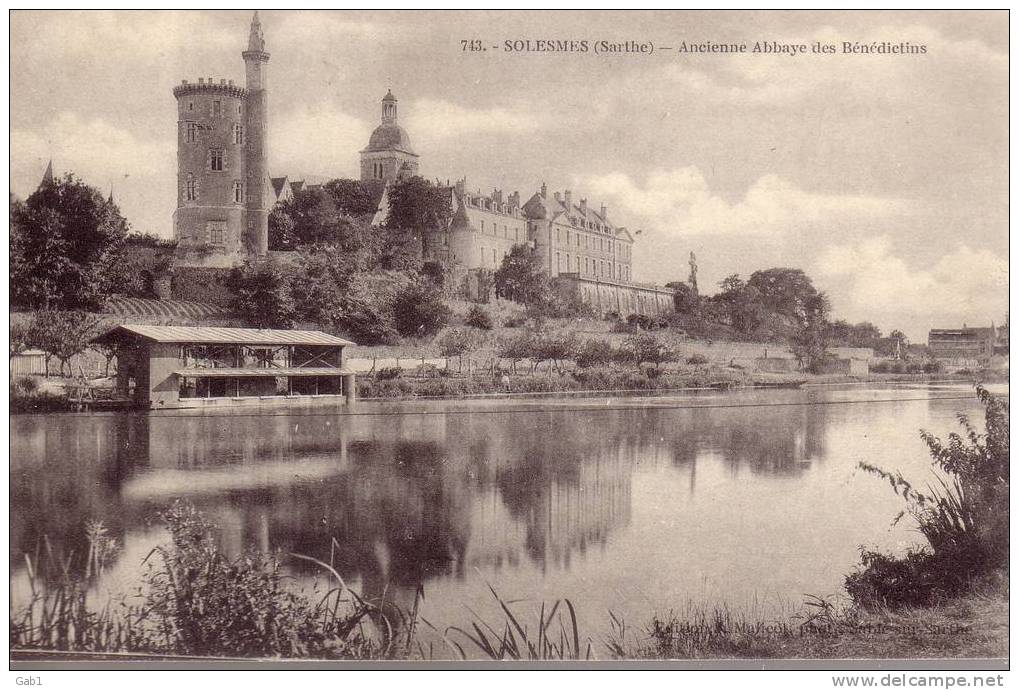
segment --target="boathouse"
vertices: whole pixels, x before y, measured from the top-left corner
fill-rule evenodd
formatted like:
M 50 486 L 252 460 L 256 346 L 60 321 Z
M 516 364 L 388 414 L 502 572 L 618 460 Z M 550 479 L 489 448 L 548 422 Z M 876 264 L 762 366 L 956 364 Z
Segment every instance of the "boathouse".
M 117 354 L 116 397 L 144 408 L 173 408 L 300 400 L 344 400 L 352 404 L 356 395 L 355 374 L 345 368 L 345 348 L 355 344 L 350 341 L 318 331 L 204 327 L 163 326 L 124 324 L 93 339 L 94 343 L 115 346 Z

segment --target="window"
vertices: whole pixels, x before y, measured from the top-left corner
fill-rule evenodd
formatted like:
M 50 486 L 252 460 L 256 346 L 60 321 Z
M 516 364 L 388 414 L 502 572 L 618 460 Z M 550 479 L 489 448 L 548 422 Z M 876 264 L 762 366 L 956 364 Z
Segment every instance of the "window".
M 186 127 L 186 142 L 193 142 L 197 141 L 198 133 L 198 123 L 194 122 L 187 122 Z
M 494 247 L 492 250 L 492 259 L 493 265 L 496 265 L 496 250 Z
M 210 169 L 213 171 L 224 171 L 224 166 L 223 151 L 220 149 L 210 149 Z
M 207 224 L 209 236 L 209 243 L 216 245 L 220 245 L 224 244 L 225 238 L 226 223 L 223 221 L 211 221 Z
M 484 227 L 485 225 L 484 220 L 481 220 L 480 223 L 480 229 L 483 234 L 484 232 Z
M 561 257 L 559 252 L 556 252 L 556 267 L 561 270 L 562 266 L 562 264 Z
M 233 199 L 235 203 L 241 203 L 243 200 L 243 184 L 239 181 L 233 181 Z
M 222 104 L 220 100 L 215 100 L 212 104 L 212 117 L 220 117 L 222 113 Z
M 562 242 L 561 241 L 560 231 L 557 227 L 556 232 L 556 242 L 558 243 Z
M 243 127 L 239 124 L 233 124 L 234 144 L 244 144 L 244 134 Z
M 196 201 L 198 198 L 198 191 L 197 182 L 194 177 L 194 175 L 189 173 L 186 178 L 185 193 L 185 199 L 188 201 Z
M 570 244 L 570 232 L 568 229 L 566 232 L 566 243 L 569 244 Z
M 240 105 L 238 105 L 237 110 L 238 115 L 241 115 L 242 113 L 242 106 Z
M 515 228 L 515 241 L 519 242 L 519 228 Z
M 194 103 L 192 102 L 188 102 L 188 111 L 193 111 L 194 107 Z

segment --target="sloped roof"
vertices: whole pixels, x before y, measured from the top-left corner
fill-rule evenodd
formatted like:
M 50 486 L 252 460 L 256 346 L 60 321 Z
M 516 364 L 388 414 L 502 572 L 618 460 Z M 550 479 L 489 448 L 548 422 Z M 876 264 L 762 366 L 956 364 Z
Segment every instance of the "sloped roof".
M 376 151 L 386 151 L 393 150 L 409 154 L 416 155 L 412 148 L 409 136 L 403 128 L 394 123 L 383 123 L 374 130 L 370 137 L 368 147 L 363 150 L 367 152 Z
M 110 297 L 103 308 L 106 313 L 128 316 L 144 316 L 186 318 L 205 318 L 227 315 L 228 310 L 213 304 L 182 300 L 161 300 L 157 299 L 124 297 Z
M 153 342 L 166 343 L 244 344 L 253 345 L 306 345 L 351 346 L 353 342 L 319 331 L 304 331 L 273 329 L 258 329 L 215 327 L 161 326 L 131 324 L 123 324 L 95 338 L 91 342 L 106 342 L 119 340 L 126 336 L 139 337 Z

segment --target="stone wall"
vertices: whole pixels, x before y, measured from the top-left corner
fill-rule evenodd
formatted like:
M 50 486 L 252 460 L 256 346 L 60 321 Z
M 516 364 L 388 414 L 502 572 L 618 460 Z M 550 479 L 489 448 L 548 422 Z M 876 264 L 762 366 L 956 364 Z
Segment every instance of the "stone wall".
M 615 312 L 624 318 L 631 314 L 641 314 L 649 316 L 665 316 L 674 310 L 671 290 L 663 287 L 622 281 L 591 279 L 574 274 L 561 273 L 556 281 L 557 288 L 564 297 L 578 299 L 587 304 L 599 315 Z

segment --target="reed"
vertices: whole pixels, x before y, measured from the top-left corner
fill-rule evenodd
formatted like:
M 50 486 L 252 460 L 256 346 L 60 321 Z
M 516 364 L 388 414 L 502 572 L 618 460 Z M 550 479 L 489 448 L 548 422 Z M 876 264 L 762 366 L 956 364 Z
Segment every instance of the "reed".
M 468 650 L 480 652 L 482 656 L 492 660 L 589 660 L 594 658 L 593 644 L 589 638 L 581 641 L 575 608 L 568 598 L 557 600 L 549 607 L 542 601 L 535 624 L 530 625 L 511 609 L 510 604 L 489 583 L 488 588 L 500 607 L 502 619 L 492 625 L 475 612 L 469 629 L 457 626 L 447 627 L 442 633 L 444 642 L 462 659 L 472 658 Z

